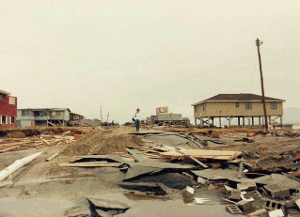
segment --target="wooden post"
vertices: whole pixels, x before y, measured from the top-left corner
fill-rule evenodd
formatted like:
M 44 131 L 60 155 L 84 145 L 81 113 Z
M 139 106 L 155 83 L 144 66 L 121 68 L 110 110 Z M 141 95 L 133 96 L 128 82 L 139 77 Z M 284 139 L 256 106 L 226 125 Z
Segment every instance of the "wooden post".
M 259 118 L 259 125 L 261 125 L 261 117 L 257 117 Z
M 243 127 L 245 124 L 245 117 L 243 115 Z
M 283 128 L 282 125 L 283 124 L 282 121 L 282 116 L 280 116 L 280 120 L 281 130 Z
M 214 117 L 210 118 L 212 119 L 212 126 L 214 126 Z
M 254 117 L 252 117 L 252 125 L 254 125 Z
M 262 71 L 262 67 L 260 51 L 259 46 L 264 42 L 261 42 L 257 37 L 256 44 L 258 53 L 259 61 L 260 75 L 261 79 L 261 83 L 262 97 L 263 108 L 265 119 L 265 129 L 268 130 L 267 117 L 265 101 L 264 90 L 263 75 Z
M 221 129 L 221 117 L 219 117 L 219 123 Z
M 195 126 L 197 126 L 197 118 L 195 118 Z
M 238 126 L 240 126 L 240 117 L 238 117 Z

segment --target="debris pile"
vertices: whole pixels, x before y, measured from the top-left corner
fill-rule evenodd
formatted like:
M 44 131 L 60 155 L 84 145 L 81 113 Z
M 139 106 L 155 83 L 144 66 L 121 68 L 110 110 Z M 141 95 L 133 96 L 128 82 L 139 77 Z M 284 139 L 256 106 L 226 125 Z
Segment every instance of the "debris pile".
M 57 146 L 61 145 L 68 144 L 74 141 L 74 136 L 60 135 L 46 135 L 42 134 L 38 136 L 37 136 L 22 138 L 16 138 L 0 139 L 0 153 L 2 153 L 10 151 L 33 147 L 38 148 L 48 146 Z

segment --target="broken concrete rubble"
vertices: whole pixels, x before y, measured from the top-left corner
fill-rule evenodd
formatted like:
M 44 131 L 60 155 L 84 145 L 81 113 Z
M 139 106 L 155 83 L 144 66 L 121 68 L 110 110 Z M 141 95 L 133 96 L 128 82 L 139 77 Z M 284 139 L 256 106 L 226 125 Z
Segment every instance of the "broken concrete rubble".
M 285 198 L 289 198 L 290 196 L 290 189 L 287 187 L 283 185 L 279 184 L 268 184 L 270 185 L 265 185 L 264 187 L 267 192 L 271 195 L 271 197 L 275 199 L 276 198 L 284 199 Z
M 23 194 L 17 193 L 24 197 L 34 197 L 34 193 L 26 183 L 35 187 L 37 192 L 47 193 L 46 189 L 50 189 L 54 192 L 62 188 L 67 189 L 73 197 L 83 196 L 89 199 L 94 206 L 94 211 L 85 210 L 81 215 L 110 216 L 118 214 L 123 215 L 123 208 L 116 205 L 112 206 L 113 203 L 93 200 L 105 192 L 121 192 L 129 195 L 133 198 L 137 194 L 147 200 L 177 200 L 184 201 L 185 208 L 193 208 L 192 205 L 201 204 L 201 210 L 204 205 L 213 205 L 207 201 L 209 200 L 213 203 L 221 203 L 218 199 L 221 195 L 226 200 L 239 208 L 243 216 L 266 207 L 269 213 L 273 210 L 272 206 L 287 212 L 292 206 L 294 212 L 299 213 L 297 203 L 299 202 L 297 198 L 299 182 L 274 170 L 267 171 L 256 166 L 263 159 L 265 168 L 274 166 L 266 159 L 266 146 L 260 147 L 265 138 L 260 135 L 255 136 L 255 144 L 241 143 L 236 143 L 231 139 L 224 140 L 221 135 L 218 141 L 223 142 L 224 146 L 210 141 L 206 141 L 217 145 L 212 148 L 207 146 L 205 148 L 211 148 L 214 153 L 226 151 L 243 153 L 242 159 L 238 156 L 233 160 L 218 159 L 217 157 L 200 158 L 210 169 L 205 169 L 186 155 L 186 151 L 190 150 L 207 151 L 207 150 L 197 148 L 193 142 L 178 144 L 185 139 L 172 133 L 161 133 L 159 137 L 169 140 L 168 146 L 157 145 L 157 140 L 150 144 L 140 144 L 146 137 L 140 139 L 136 136 L 135 141 L 125 142 L 123 136 L 117 137 L 123 145 L 121 150 L 109 148 L 117 143 L 113 132 L 103 131 L 96 141 L 105 140 L 101 149 L 97 145 L 90 147 L 81 145 L 80 143 L 86 144 L 87 136 L 83 136 L 80 140 L 76 141 L 76 149 L 71 153 L 69 148 L 65 151 L 58 149 L 52 149 L 49 145 L 49 151 L 38 159 L 27 166 L 14 177 L 10 178 L 11 184 L 1 186 L 0 190 L 3 195 L 11 193 L 11 188 L 19 188 Z M 271 192 L 267 190 L 269 184 L 284 184 L 290 192 L 289 198 L 279 196 L 273 201 Z M 41 165 L 48 158 L 57 152 L 61 153 L 49 162 L 43 171 L 38 174 L 39 179 L 35 178 L 39 185 L 30 182 L 37 165 Z M 278 159 L 273 160 L 278 161 L 293 154 L 293 159 L 297 159 L 297 149 L 290 149 L 294 152 L 277 151 Z M 161 157 L 161 153 L 167 153 L 171 151 L 179 152 L 181 156 L 175 159 Z M 196 190 L 188 197 L 184 199 L 187 187 Z M 64 162 L 69 162 L 73 167 L 57 167 Z M 51 180 L 52 185 L 47 184 L 42 181 L 46 172 L 47 181 Z M 298 167 L 297 162 L 290 161 L 294 167 L 293 171 L 297 171 Z M 115 163 L 122 164 L 122 168 L 111 168 Z M 218 216 L 228 216 L 225 210 L 225 205 L 218 204 L 226 214 Z M 261 159 L 255 159 L 252 153 L 258 152 Z M 243 170 L 239 172 L 238 165 L 241 161 L 243 165 Z M 92 168 L 93 165 L 109 166 L 104 168 Z M 132 154 L 127 153 L 125 147 L 130 147 Z M 133 155 L 138 155 L 137 162 L 133 162 Z M 284 167 L 285 174 L 290 174 L 288 167 Z M 172 146 L 173 138 L 178 139 L 177 143 Z M 105 133 L 109 134 L 110 141 L 105 139 Z M 71 211 L 67 216 L 76 216 Z M 89 189 L 91 196 L 83 189 Z M 287 201 L 294 201 L 289 207 Z M 263 194 L 264 189 L 269 196 Z M 46 142 L 52 142 L 45 137 Z M 244 134 L 236 137 L 243 138 Z M 244 171 L 245 167 L 250 171 Z M 242 176 L 238 180 L 238 174 Z M 2 158 L 0 162 L 5 162 Z M 163 195 L 154 197 L 153 195 Z M 270 145 L 270 149 L 274 147 Z

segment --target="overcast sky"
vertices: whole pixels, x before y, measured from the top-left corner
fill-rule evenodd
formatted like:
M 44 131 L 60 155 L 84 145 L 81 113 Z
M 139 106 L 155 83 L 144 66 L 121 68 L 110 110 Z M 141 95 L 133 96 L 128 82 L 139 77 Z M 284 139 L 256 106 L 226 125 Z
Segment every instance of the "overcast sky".
M 230 0 L 198 1 L 157 1 L 129 0 L 125 1 L 97 0 L 37 0 L 18 1 L 14 0 L 0 0 L 0 49 L 1 71 L 0 88 L 9 92 L 18 97 L 18 108 L 43 107 L 67 107 L 76 113 L 82 114 L 88 118 L 99 118 L 102 105 L 104 118 L 110 111 L 110 119 L 123 123 L 131 120 L 136 108 L 140 108 L 144 117 L 154 115 L 156 107 L 169 106 L 170 111 L 182 114 L 193 119 L 193 110 L 191 104 L 221 93 L 261 93 L 257 51 L 255 41 L 258 36 L 264 43 L 261 47 L 266 96 L 285 99 L 284 108 L 300 107 L 300 21 L 300 0 L 279 1 L 269 0 L 236 1 Z

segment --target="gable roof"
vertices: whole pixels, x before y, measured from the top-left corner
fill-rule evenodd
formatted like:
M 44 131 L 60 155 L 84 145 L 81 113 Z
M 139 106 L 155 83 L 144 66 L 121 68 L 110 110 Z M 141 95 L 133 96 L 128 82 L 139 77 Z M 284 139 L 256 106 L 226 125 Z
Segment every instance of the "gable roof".
M 192 104 L 192 106 L 197 105 L 204 102 L 213 101 L 224 101 L 222 102 L 231 101 L 262 101 L 262 96 L 254 94 L 246 93 L 241 93 L 239 94 L 219 94 L 210 98 L 204 100 L 196 103 Z M 269 97 L 265 97 L 265 101 L 277 101 L 284 102 L 286 101 L 282 99 L 278 99 Z
M 6 91 L 0 89 L 0 94 L 6 95 L 10 95 L 10 93 Z

